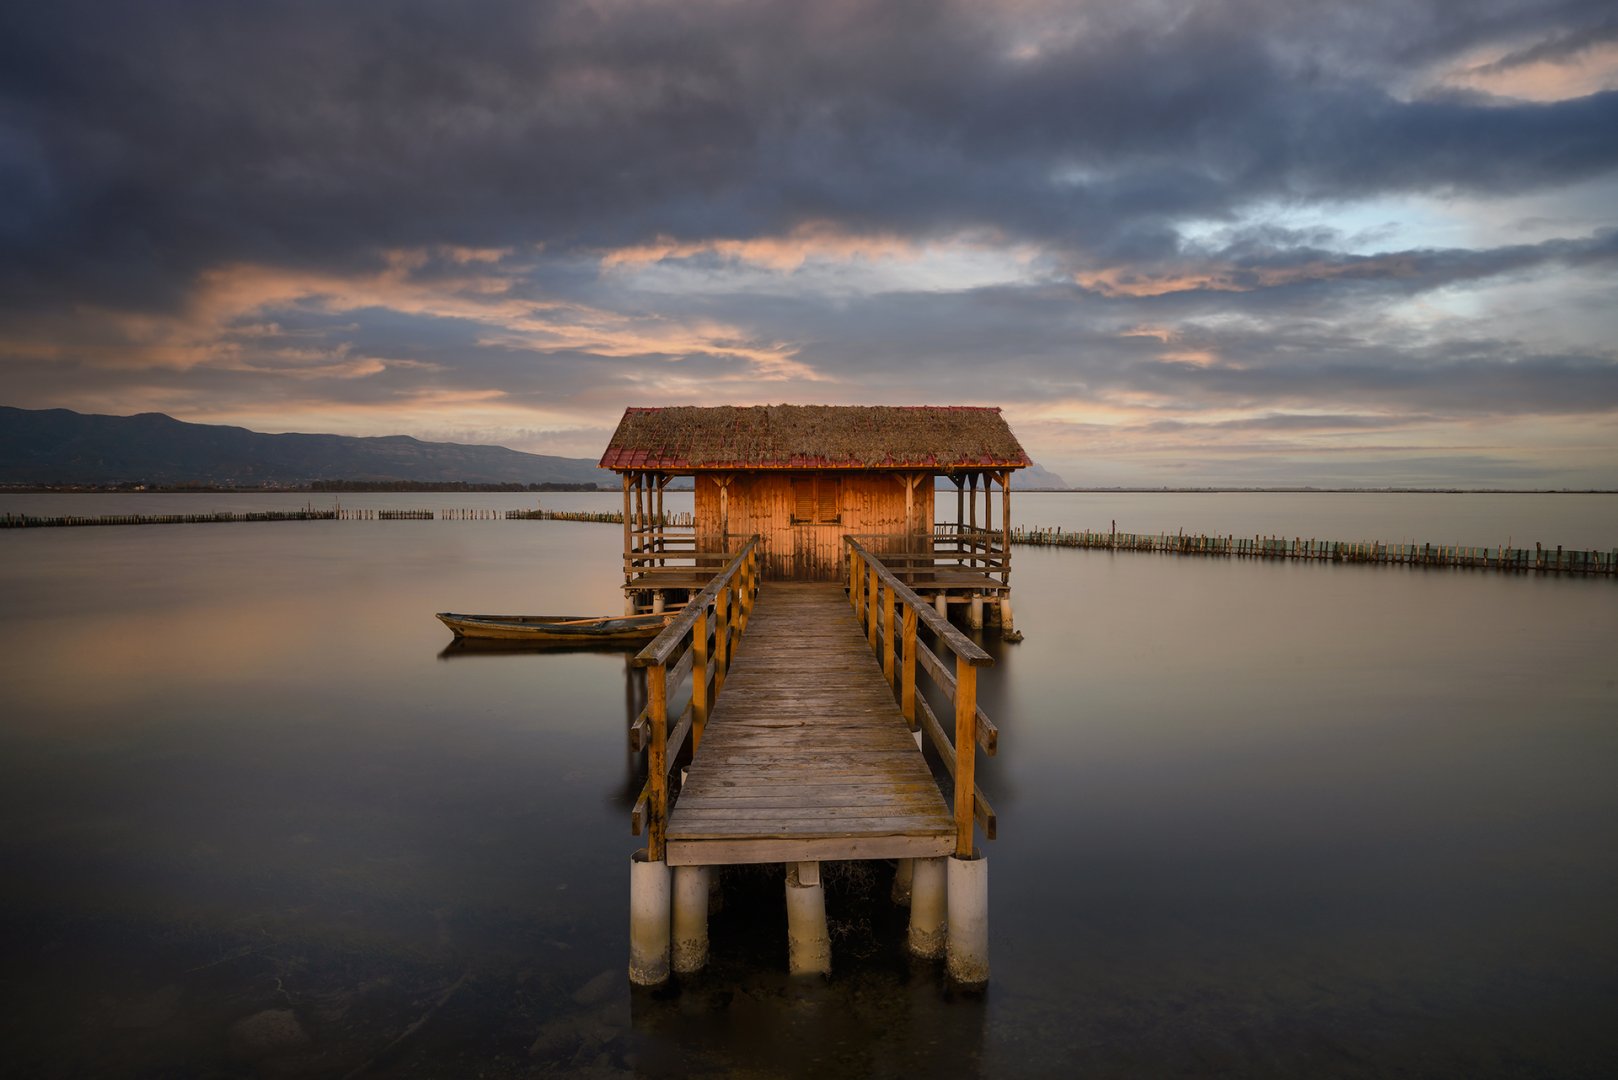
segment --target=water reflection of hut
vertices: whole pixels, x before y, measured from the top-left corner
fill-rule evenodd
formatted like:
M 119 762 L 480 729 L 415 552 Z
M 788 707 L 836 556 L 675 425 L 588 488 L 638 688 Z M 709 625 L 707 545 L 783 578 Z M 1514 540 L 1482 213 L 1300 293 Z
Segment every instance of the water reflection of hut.
M 857 536 L 912 587 L 938 604 L 968 603 L 973 623 L 980 623 L 986 599 L 1009 631 L 1010 476 L 1031 463 L 996 407 L 779 406 L 627 408 L 600 463 L 623 477 L 626 611 L 658 611 L 700 589 L 747 537 L 760 535 L 765 579 L 831 580 L 847 572 L 842 537 Z M 673 524 L 664 511 L 664 493 L 675 478 L 690 476 L 694 484 L 694 511 L 690 523 Z M 942 507 L 936 495 L 940 477 L 954 487 L 952 500 L 946 487 Z M 954 520 L 935 518 L 953 502 Z

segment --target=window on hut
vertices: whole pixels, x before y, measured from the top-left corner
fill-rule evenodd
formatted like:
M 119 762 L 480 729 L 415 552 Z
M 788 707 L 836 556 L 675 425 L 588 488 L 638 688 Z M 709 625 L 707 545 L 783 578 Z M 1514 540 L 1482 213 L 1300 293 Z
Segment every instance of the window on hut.
M 793 524 L 834 524 L 840 522 L 840 480 L 836 478 L 810 476 L 793 478 L 792 485 L 794 499 L 792 518 Z

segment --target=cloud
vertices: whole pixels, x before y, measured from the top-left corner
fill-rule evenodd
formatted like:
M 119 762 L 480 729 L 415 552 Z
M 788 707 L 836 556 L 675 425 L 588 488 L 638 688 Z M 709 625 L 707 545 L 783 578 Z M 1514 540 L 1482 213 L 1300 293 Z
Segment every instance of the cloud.
M 1194 430 L 1271 431 L 1283 417 L 1384 417 L 1391 427 L 1420 423 L 1461 445 L 1475 417 L 1597 415 L 1613 408 L 1613 315 L 1591 297 L 1612 279 L 1618 232 L 1618 26 L 1603 3 L 1229 0 L 1192 5 L 1017 2 L 656 3 L 625 0 L 346 3 L 63 0 L 0 13 L 0 395 L 17 404 L 163 408 L 195 418 L 230 416 L 487 431 L 491 440 L 586 438 L 629 402 L 988 400 L 1104 441 L 1110 428 L 1170 421 Z M 1393 210 L 1420 199 L 1457 234 L 1417 239 Z M 1535 199 L 1541 224 L 1502 243 L 1501 207 Z M 1080 451 L 1052 428 L 1053 467 L 1068 472 Z M 1578 214 L 1543 213 L 1577 183 L 1589 205 Z M 1375 434 L 1342 419 L 1339 437 Z

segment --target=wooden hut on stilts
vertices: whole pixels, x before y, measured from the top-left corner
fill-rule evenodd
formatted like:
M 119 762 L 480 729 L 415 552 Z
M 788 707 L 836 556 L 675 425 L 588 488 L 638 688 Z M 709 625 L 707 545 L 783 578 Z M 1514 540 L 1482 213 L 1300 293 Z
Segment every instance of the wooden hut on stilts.
M 664 611 L 702 588 L 745 538 L 758 535 L 764 580 L 835 580 L 841 575 L 844 536 L 856 536 L 909 586 L 932 600 L 941 614 L 955 604 L 974 628 L 991 620 L 1013 635 L 1010 580 L 1010 485 L 1012 473 L 1031 462 L 996 407 L 779 406 L 627 408 L 600 464 L 622 476 L 624 516 L 624 588 L 627 613 Z M 664 512 L 664 493 L 678 476 L 694 480 L 693 523 L 675 527 Z

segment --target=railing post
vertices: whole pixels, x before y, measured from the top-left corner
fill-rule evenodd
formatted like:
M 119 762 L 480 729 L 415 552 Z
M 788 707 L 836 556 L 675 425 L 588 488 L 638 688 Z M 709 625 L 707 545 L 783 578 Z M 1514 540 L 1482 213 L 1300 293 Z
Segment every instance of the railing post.
M 713 695 L 716 700 L 721 689 L 728 669 L 730 617 L 729 592 L 728 587 L 719 590 L 715 597 L 715 639 L 713 651 L 713 660 L 715 665 Z
M 848 548 L 849 564 L 849 584 L 850 600 L 855 612 L 856 620 L 863 623 L 864 617 L 863 594 L 863 576 L 861 572 L 861 560 L 853 547 L 849 544 Z
M 903 626 L 902 630 L 903 644 L 900 668 L 901 672 L 900 702 L 902 714 L 912 731 L 917 730 L 916 705 L 916 651 L 917 629 L 919 616 L 914 604 L 906 603 L 903 608 Z
M 710 704 L 708 694 L 708 654 L 707 631 L 709 623 L 707 611 L 703 610 L 695 619 L 691 648 L 693 652 L 691 699 L 693 717 L 691 735 L 691 742 L 693 754 L 699 747 L 704 727 L 710 713 Z
M 756 548 L 750 550 L 743 563 L 741 575 L 743 581 L 742 592 L 739 598 L 739 615 L 737 623 L 738 638 L 744 632 L 756 599 L 756 575 L 757 569 Z
M 883 589 L 883 674 L 891 689 L 895 686 L 895 594 L 892 584 L 886 584 Z
M 667 766 L 666 758 L 667 742 L 667 670 L 664 664 L 655 664 L 649 668 L 647 673 L 650 738 L 647 754 L 648 772 L 648 798 L 647 859 L 657 863 L 663 860 L 668 810 Z
M 974 839 L 976 720 L 976 669 L 963 657 L 957 656 L 956 665 L 955 728 L 955 744 L 956 761 L 953 811 L 956 828 L 956 856 L 971 859 L 974 849 Z
M 869 645 L 874 649 L 876 645 L 876 639 L 880 589 L 878 574 L 875 565 L 869 565 L 868 580 L 868 592 L 866 603 L 867 636 Z

